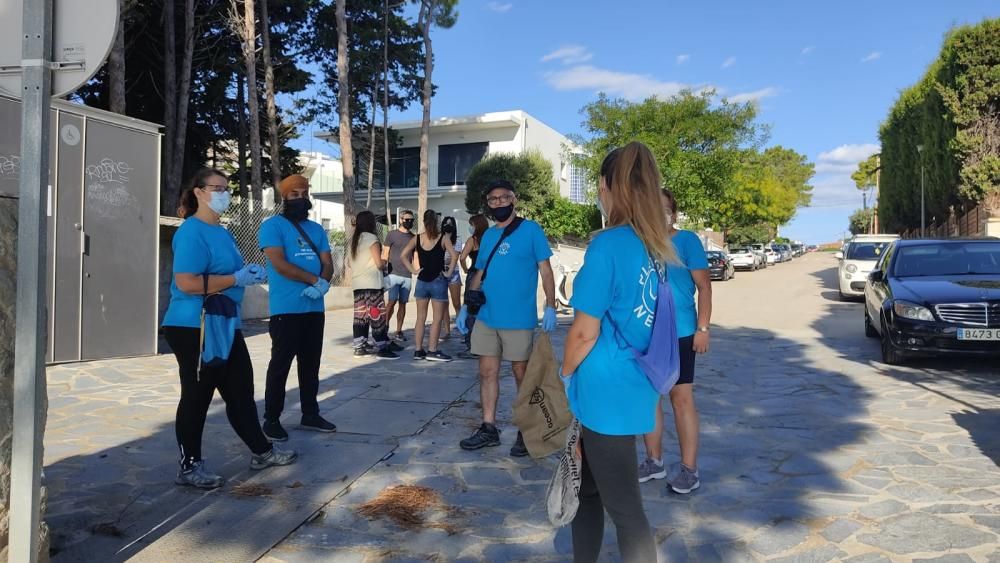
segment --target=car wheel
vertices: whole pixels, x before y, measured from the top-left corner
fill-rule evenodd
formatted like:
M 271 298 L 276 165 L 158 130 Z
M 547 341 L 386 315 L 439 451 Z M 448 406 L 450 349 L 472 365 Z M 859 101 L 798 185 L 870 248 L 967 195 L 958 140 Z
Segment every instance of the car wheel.
M 878 337 L 879 334 L 874 327 L 872 323 L 869 315 L 867 310 L 867 306 L 865 306 L 864 317 L 865 336 L 871 338 Z
M 881 325 L 882 330 L 881 341 L 881 351 L 882 363 L 894 366 L 902 364 L 903 357 L 900 351 L 898 351 L 892 343 L 887 329 L 883 321 Z

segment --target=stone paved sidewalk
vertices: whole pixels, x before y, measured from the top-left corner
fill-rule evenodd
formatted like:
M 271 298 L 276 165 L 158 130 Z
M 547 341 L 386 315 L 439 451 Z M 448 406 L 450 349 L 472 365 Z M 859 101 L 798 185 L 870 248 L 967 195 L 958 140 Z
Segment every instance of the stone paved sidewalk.
M 214 405 L 206 432 L 206 456 L 230 481 L 222 491 L 206 495 L 172 486 L 176 453 L 172 422 L 179 391 L 171 356 L 57 366 L 49 370 L 51 406 L 46 438 L 46 473 L 51 495 L 48 517 L 59 561 L 106 561 L 167 552 L 210 560 L 246 560 L 264 554 L 264 561 L 569 561 L 570 531 L 548 526 L 542 500 L 553 460 L 511 459 L 506 453 L 516 433 L 509 422 L 514 382 L 505 375 L 501 403 L 502 447 L 475 452 L 462 452 L 456 444 L 479 424 L 478 386 L 473 362 L 438 364 L 357 360 L 349 355 L 350 312 L 329 314 L 320 392 L 322 408 L 342 429 L 332 436 L 292 432 L 292 445 L 304 452 L 296 471 L 249 475 L 246 450 L 229 429 L 220 401 Z M 641 485 L 663 561 L 968 561 L 1000 563 L 1000 370 L 991 362 L 925 362 L 911 367 L 889 368 L 877 362 L 878 345 L 861 334 L 860 305 L 831 302 L 827 264 L 810 257 L 717 286 L 713 352 L 699 359 L 697 397 L 702 417 L 701 489 L 689 496 L 668 494 L 662 481 Z M 451 509 L 431 513 L 428 527 L 412 530 L 357 515 L 358 506 L 395 484 L 419 484 L 436 490 Z M 263 323 L 248 327 L 260 400 L 269 344 Z M 605 532 L 606 561 L 618 561 L 612 525 Z M 296 392 L 290 388 L 285 423 L 297 422 Z M 241 490 L 249 485 L 267 488 L 263 499 L 246 499 Z M 671 431 L 664 437 L 668 461 L 676 460 L 676 440 Z M 229 519 L 221 532 L 210 520 L 224 514 Z M 777 296 L 775 283 L 789 284 Z

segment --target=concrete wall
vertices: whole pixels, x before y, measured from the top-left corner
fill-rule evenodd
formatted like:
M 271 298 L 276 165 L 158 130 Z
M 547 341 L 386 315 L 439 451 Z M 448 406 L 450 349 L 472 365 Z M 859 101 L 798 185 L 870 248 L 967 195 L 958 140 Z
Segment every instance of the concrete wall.
M 570 191 L 569 161 L 564 152 L 563 144 L 566 140 L 565 136 L 542 122 L 524 114 L 525 121 L 522 129 L 525 135 L 525 146 L 526 150 L 538 149 L 552 165 L 554 178 L 557 180 L 560 196 L 569 197 Z
M 0 242 L 0 561 L 8 560 L 9 529 L 10 481 L 13 423 L 13 381 L 15 334 L 17 225 L 18 221 L 17 199 L 0 196 Z M 49 534 L 47 524 L 40 522 L 39 561 L 48 562 Z M 41 513 L 44 518 L 48 490 L 43 485 L 41 493 Z M 48 404 L 47 398 L 42 399 L 42 418 L 44 422 Z

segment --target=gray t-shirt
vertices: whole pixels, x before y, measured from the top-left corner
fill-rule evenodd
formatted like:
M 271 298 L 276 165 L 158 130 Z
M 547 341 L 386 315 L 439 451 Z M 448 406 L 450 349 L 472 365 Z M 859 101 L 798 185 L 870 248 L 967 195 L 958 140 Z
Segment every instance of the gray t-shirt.
M 410 277 L 410 273 L 401 259 L 401 255 L 403 250 L 415 236 L 411 233 L 405 233 L 395 229 L 387 235 L 385 243 L 389 250 L 389 260 L 392 266 L 392 274 L 404 277 Z M 412 254 L 409 258 L 412 262 L 413 258 Z

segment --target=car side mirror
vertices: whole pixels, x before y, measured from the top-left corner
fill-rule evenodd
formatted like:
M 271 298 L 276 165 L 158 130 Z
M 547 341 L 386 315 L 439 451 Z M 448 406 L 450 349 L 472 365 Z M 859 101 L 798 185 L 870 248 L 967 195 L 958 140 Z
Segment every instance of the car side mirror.
M 884 278 L 882 270 L 873 270 L 869 275 L 869 281 L 877 283 L 882 282 Z
M 844 253 L 839 251 L 834 254 L 834 257 L 839 260 L 843 260 L 844 258 Z

